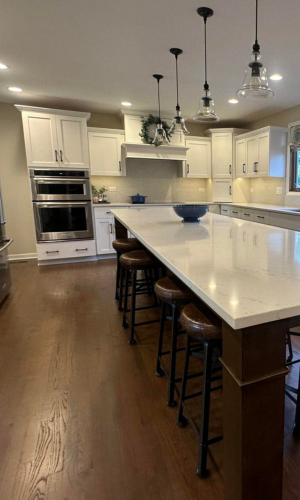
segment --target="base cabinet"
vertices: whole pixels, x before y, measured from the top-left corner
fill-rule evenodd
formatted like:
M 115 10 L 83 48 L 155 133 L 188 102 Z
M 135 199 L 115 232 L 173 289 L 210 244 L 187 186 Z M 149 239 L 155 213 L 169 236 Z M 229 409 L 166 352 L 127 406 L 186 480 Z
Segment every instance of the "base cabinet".
M 216 202 L 231 202 L 232 200 L 232 180 L 222 179 L 214 179 L 213 182 L 213 201 Z
M 37 251 L 38 261 L 46 261 L 70 259 L 75 259 L 88 257 L 92 257 L 96 255 L 96 251 L 95 240 L 79 240 L 75 241 L 53 242 L 37 243 Z
M 97 253 L 98 255 L 107 254 L 112 254 L 116 253 L 112 245 L 115 238 L 114 218 L 108 218 L 106 219 L 97 219 L 95 223 L 96 227 L 96 235 Z

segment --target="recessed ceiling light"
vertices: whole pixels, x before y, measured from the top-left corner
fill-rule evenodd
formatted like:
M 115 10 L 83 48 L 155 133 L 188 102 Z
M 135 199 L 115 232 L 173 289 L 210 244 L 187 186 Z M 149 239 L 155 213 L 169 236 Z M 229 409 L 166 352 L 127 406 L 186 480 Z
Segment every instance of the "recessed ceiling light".
M 8 87 L 8 91 L 9 90 L 13 92 L 22 92 L 22 89 L 18 87 L 15 87 L 11 86 L 13 87 Z
M 123 106 L 128 106 L 128 107 L 132 105 L 130 102 L 125 101 L 121 103 Z
M 235 104 L 239 102 L 237 99 L 233 98 L 231 99 L 229 99 L 228 102 L 232 104 Z
M 7 69 L 10 68 L 6 65 L 2 63 L 0 63 L 0 69 Z
M 283 78 L 282 75 L 278 74 L 274 74 L 270 76 L 270 79 L 276 81 L 278 81 L 282 79 Z

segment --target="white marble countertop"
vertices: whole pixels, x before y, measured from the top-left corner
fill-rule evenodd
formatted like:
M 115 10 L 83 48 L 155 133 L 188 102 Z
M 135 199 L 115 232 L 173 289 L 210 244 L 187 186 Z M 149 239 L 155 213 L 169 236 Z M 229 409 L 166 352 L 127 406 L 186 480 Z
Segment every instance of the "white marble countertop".
M 117 203 L 119 202 L 101 203 L 93 203 L 93 207 L 101 207 L 105 206 L 116 207 L 137 207 L 166 206 L 173 206 L 178 204 L 187 205 L 185 204 L 201 205 L 208 204 L 206 205 L 217 204 L 221 204 L 219 203 L 203 201 L 182 202 L 178 201 L 176 202 L 171 201 L 169 202 L 158 202 L 139 204 L 135 204 L 128 202 L 123 202 Z
M 246 202 L 248 203 L 238 202 L 234 202 L 230 203 L 227 202 L 223 203 L 215 203 L 215 204 L 231 206 L 253 209 L 269 211 L 282 213 L 286 213 L 290 215 L 300 215 L 300 208 L 284 206 L 255 203 Z
M 149 208 L 149 210 L 113 210 L 114 215 L 155 255 L 224 320 L 235 329 L 300 315 L 300 233 L 293 231 L 209 213 L 205 215 L 200 224 L 183 224 L 170 207 L 162 211 L 157 208 Z

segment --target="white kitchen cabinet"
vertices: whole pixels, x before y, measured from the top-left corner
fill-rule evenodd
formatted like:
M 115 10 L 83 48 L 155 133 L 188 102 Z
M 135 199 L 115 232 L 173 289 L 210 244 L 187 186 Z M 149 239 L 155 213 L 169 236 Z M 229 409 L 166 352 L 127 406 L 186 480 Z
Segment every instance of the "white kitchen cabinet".
M 240 155 L 241 147 L 241 141 L 246 140 L 246 177 L 250 178 L 261 177 L 285 177 L 286 167 L 287 139 L 288 129 L 279 127 L 266 127 L 261 129 L 237 136 L 236 137 L 236 177 L 245 177 L 243 170 L 239 166 L 240 162 L 238 159 L 238 149 Z
M 230 216 L 231 214 L 230 207 L 227 205 L 221 205 L 221 215 Z
M 241 218 L 241 213 L 242 209 L 239 207 L 232 206 L 231 208 L 230 206 L 230 216 L 234 218 Z
M 232 200 L 232 180 L 230 179 L 213 179 L 213 201 L 216 202 L 231 202 Z
M 88 257 L 92 257 L 96 255 L 96 249 L 95 240 L 80 240 L 76 241 L 70 241 L 60 242 L 62 241 L 55 242 L 37 243 L 37 251 L 38 261 L 44 261 L 72 259 L 84 258 Z
M 87 120 L 91 114 L 85 113 L 64 111 L 49 109 L 15 105 L 22 113 L 25 144 L 27 163 L 28 167 L 69 168 L 89 168 L 88 142 L 87 139 Z
M 112 244 L 115 239 L 114 217 L 110 218 L 102 219 L 95 219 L 97 252 L 98 255 L 105 254 L 114 254 L 116 253 L 113 248 Z
M 188 149 L 186 154 L 187 158 L 185 167 L 185 177 L 192 178 L 211 178 L 211 139 L 207 138 L 191 137 L 188 139 L 186 139 L 185 144 Z
M 254 211 L 250 209 L 246 208 L 242 208 L 241 213 L 241 219 L 247 220 L 250 221 L 254 221 Z
M 240 140 L 236 141 L 236 177 L 245 177 L 246 175 L 246 142 L 245 138 Z
M 124 135 L 123 131 L 113 130 L 96 129 L 88 128 L 88 138 L 90 158 L 91 172 L 92 175 L 110 176 L 121 176 L 126 174 L 124 165 L 122 169 L 121 152 L 121 145 L 124 141 Z
M 300 215 L 285 214 L 283 213 L 270 212 L 270 225 L 293 230 L 300 231 Z
M 222 132 L 218 133 L 212 133 L 212 173 L 214 179 L 220 178 L 224 179 L 225 178 L 232 179 L 232 166 L 233 162 L 232 149 L 232 138 L 233 136 L 231 132 Z

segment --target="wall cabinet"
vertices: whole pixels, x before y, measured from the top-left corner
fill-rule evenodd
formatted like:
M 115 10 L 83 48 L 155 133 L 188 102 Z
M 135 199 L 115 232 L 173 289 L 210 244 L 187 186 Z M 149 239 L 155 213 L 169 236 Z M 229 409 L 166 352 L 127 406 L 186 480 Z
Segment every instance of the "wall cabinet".
M 218 133 L 212 133 L 212 173 L 214 179 L 221 178 L 225 178 L 232 179 L 232 167 L 233 163 L 232 148 L 232 132 L 222 132 Z
M 285 177 L 286 165 L 287 135 L 288 129 L 277 127 L 266 127 L 262 129 L 236 137 L 236 142 L 235 146 L 236 154 L 236 177 L 245 177 L 249 178 L 262 177 Z M 245 141 L 245 157 L 246 169 L 243 165 L 243 141 Z
M 89 160 L 87 134 L 87 119 L 90 115 L 87 113 L 80 113 L 61 111 L 61 115 L 58 110 L 47 110 L 44 108 L 32 108 L 24 106 L 17 106 L 22 113 L 26 154 L 28 167 L 69 168 L 89 168 Z
M 120 130 L 112 130 L 96 129 L 88 128 L 88 138 L 90 158 L 91 173 L 92 175 L 111 176 L 122 176 L 126 174 L 125 167 L 121 160 L 121 145 L 124 141 L 124 132 Z
M 190 178 L 211 178 L 211 139 L 208 138 L 190 137 L 186 139 L 185 144 L 188 148 L 186 155 L 187 155 L 187 159 L 183 168 L 184 168 L 183 176 Z

